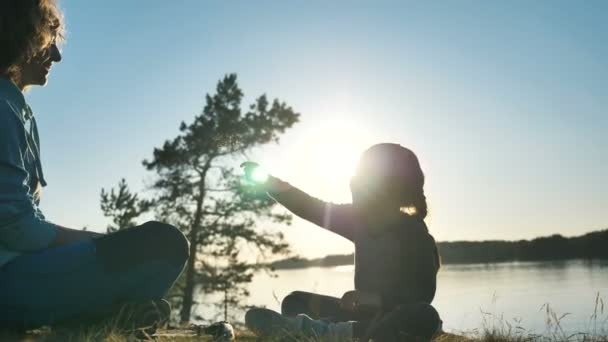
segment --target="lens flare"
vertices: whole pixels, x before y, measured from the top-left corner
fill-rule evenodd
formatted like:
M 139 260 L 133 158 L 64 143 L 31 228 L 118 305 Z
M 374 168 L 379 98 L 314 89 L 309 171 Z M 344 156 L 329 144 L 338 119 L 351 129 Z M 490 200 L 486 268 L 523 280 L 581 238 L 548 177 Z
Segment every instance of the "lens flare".
M 256 166 L 251 172 L 249 176 L 250 181 L 261 184 L 266 182 L 269 178 L 269 174 L 266 170 L 259 166 Z

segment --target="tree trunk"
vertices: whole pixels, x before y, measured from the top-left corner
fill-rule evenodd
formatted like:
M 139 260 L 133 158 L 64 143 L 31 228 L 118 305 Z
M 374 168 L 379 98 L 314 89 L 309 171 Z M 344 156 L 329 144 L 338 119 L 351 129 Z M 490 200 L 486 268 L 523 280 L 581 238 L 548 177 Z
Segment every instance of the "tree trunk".
M 187 263 L 186 272 L 186 282 L 183 295 L 182 307 L 181 309 L 180 316 L 181 322 L 189 322 L 191 314 L 191 309 L 193 304 L 194 286 L 194 279 L 196 271 L 197 248 L 199 243 L 199 229 L 202 218 L 202 209 L 206 193 L 205 188 L 205 181 L 206 173 L 211 165 L 209 160 L 200 176 L 201 180 L 198 186 L 200 191 L 197 198 L 196 211 L 194 217 L 194 222 L 189 232 L 190 248 L 190 255 Z
M 225 289 L 224 292 L 225 297 L 224 300 L 224 321 L 228 321 L 228 289 Z
M 186 278 L 184 290 L 181 310 L 180 315 L 180 320 L 185 323 L 189 322 L 191 314 L 191 309 L 193 305 L 194 285 L 194 277 L 196 272 L 195 267 L 196 256 L 198 242 L 196 238 L 198 236 L 193 228 L 189 234 L 190 244 L 190 256 L 187 262 L 186 271 Z

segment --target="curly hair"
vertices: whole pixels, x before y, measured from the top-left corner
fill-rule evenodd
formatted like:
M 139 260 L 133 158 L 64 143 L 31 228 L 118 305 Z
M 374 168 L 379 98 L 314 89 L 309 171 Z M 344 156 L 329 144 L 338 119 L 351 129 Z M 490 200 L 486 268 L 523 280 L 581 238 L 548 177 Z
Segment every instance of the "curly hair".
M 14 81 L 20 77 L 19 65 L 29 61 L 44 50 L 51 44 L 63 41 L 64 35 L 64 19 L 56 0 L 0 0 L 0 74 L 7 76 Z

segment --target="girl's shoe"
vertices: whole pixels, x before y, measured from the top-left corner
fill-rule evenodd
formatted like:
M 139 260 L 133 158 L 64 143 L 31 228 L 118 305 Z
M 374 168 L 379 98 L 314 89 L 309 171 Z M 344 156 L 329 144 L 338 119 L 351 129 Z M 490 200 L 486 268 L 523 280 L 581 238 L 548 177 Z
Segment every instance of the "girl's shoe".
M 213 324 L 206 327 L 201 327 L 200 332 L 196 335 L 204 334 L 212 337 L 214 342 L 215 341 L 221 342 L 226 341 L 231 341 L 235 339 L 235 335 L 234 328 L 227 322 L 223 321 L 219 322 Z

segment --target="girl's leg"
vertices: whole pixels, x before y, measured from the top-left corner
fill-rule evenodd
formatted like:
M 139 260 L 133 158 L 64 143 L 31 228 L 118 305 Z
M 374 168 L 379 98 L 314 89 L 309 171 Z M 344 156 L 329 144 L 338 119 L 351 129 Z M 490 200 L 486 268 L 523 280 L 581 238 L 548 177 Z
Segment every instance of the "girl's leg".
M 287 316 L 265 308 L 253 308 L 248 310 L 245 316 L 245 322 L 247 327 L 261 337 L 276 340 L 283 340 L 284 337 L 290 340 L 308 340 L 310 337 L 316 340 L 331 341 L 342 341 L 351 340 L 353 336 L 353 322 L 331 322 L 326 320 L 314 319 L 305 314 L 299 314 L 295 316 Z
M 355 313 L 348 311 L 342 309 L 340 304 L 341 298 L 301 291 L 294 291 L 283 299 L 281 307 L 281 314 L 288 316 L 295 316 L 299 314 L 305 314 L 314 319 L 323 319 L 336 322 L 345 321 L 353 321 L 369 319 L 370 313 Z
M 293 338 L 300 334 L 308 337 L 339 338 L 350 338 L 353 334 L 353 323 L 348 321 L 354 320 L 353 315 L 341 309 L 339 298 L 300 291 L 295 291 L 284 298 L 280 314 L 268 309 L 256 308 L 250 309 L 245 316 L 246 325 L 253 331 L 264 336 L 281 336 Z
M 342 310 L 340 306 L 340 298 L 301 291 L 294 291 L 283 299 L 281 306 L 281 314 L 288 316 L 295 316 L 299 314 L 305 314 L 314 319 L 346 320 L 347 313 Z
M 166 293 L 180 273 L 188 256 L 188 243 L 181 233 L 171 226 L 152 222 L 141 226 L 114 233 L 95 240 L 83 241 L 18 257 L 0 269 L 0 325 L 22 328 L 32 328 L 67 320 L 109 314 L 114 307 L 122 303 L 160 299 Z

